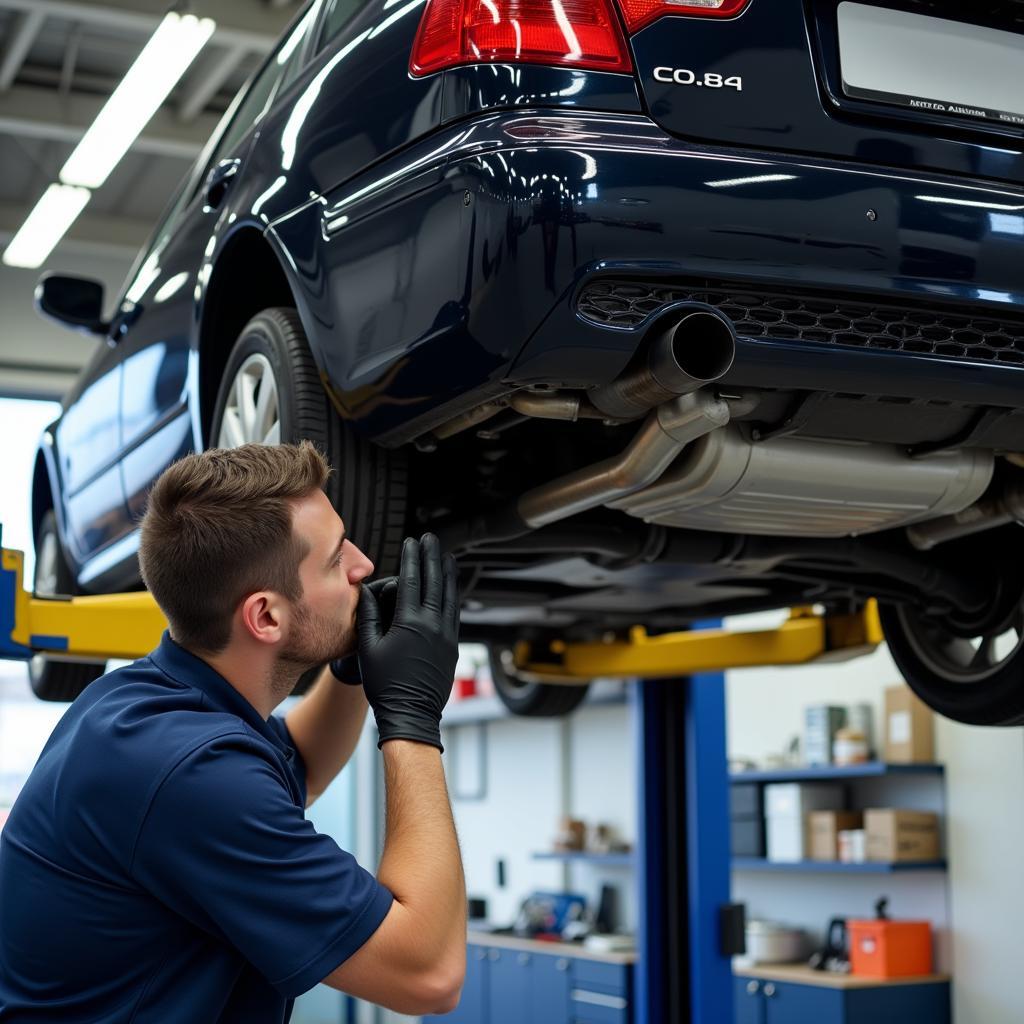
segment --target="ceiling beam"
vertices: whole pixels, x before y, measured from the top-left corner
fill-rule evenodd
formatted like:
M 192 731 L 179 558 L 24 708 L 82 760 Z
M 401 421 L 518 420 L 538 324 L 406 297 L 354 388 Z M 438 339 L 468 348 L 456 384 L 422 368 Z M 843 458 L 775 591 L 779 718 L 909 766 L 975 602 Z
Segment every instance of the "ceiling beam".
M 0 133 L 23 138 L 53 139 L 76 145 L 91 125 L 105 102 L 105 98 L 79 94 L 62 97 L 55 90 L 18 85 L 0 94 Z M 212 114 L 201 114 L 188 124 L 183 123 L 170 111 L 161 108 L 153 117 L 132 145 L 132 151 L 193 161 L 218 124 L 219 116 Z
M 137 30 L 141 36 L 151 35 L 168 10 L 167 0 L 0 0 L 0 7 L 27 12 L 37 11 L 45 15 L 103 27 Z M 260 53 L 269 52 L 292 17 L 292 10 L 275 8 L 255 0 L 193 0 L 189 10 L 196 15 L 213 17 L 218 24 L 212 39 L 225 46 L 245 45 L 249 50 Z
M 49 367 L 45 365 L 22 366 L 17 363 L 0 360 L 0 398 L 10 398 L 58 401 L 69 391 L 77 376 L 78 369 L 60 366 Z
M 0 60 L 0 90 L 7 90 L 11 86 L 44 22 L 45 13 L 37 8 L 18 13 L 9 42 Z
M 226 51 L 208 46 L 206 51 L 193 66 L 184 82 L 177 108 L 178 120 L 185 122 L 191 122 L 201 113 L 245 57 L 250 51 L 247 47 L 239 45 L 231 48 Z
M 78 217 L 67 234 L 59 244 L 58 251 L 70 253 L 74 252 L 89 255 L 99 254 L 133 258 L 146 242 L 155 225 L 148 221 L 90 213 L 89 207 Z M 0 245 L 6 245 L 26 220 L 31 208 L 14 203 L 0 203 Z

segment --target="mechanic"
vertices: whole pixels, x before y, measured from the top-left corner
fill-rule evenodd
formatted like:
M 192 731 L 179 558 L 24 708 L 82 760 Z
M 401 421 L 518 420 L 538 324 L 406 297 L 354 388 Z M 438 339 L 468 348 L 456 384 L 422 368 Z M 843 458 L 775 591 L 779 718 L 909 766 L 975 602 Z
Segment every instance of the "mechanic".
M 299 445 L 250 445 L 189 455 L 169 467 L 155 483 L 141 527 L 140 561 L 143 577 L 170 624 L 158 648 L 145 658 L 109 673 L 86 688 L 56 726 L 0 834 L 0 1021 L 280 1023 L 289 1019 L 294 997 L 320 983 L 405 1014 L 445 1013 L 457 1004 L 465 969 L 466 915 L 463 871 L 441 762 L 440 717 L 451 690 L 457 653 L 459 605 L 455 564 L 432 534 L 404 541 L 399 576 L 366 584 L 374 565 L 351 541 L 323 489 L 330 470 L 317 448 L 306 441 Z M 376 878 L 306 819 L 304 811 L 340 771 L 356 746 L 369 704 L 376 718 L 386 786 L 386 836 Z M 305 671 L 331 663 L 285 719 L 272 714 Z

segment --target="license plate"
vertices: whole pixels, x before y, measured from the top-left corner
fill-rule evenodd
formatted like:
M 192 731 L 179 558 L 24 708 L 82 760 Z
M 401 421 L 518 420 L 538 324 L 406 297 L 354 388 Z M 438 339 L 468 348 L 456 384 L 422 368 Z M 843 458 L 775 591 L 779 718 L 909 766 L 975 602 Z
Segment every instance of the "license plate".
M 1024 34 L 867 5 L 846 0 L 837 7 L 843 91 L 851 98 L 888 103 L 927 112 L 1024 127 Z

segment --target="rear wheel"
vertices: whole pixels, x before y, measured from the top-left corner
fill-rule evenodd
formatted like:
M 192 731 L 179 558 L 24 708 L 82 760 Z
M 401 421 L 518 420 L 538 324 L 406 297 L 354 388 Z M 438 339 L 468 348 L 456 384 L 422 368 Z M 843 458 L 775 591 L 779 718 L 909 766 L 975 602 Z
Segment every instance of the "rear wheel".
M 407 469 L 403 453 L 384 450 L 356 434 L 336 413 L 324 387 L 295 309 L 273 307 L 258 314 L 243 329 L 226 364 L 214 410 L 211 435 L 213 445 L 228 448 L 251 442 L 264 444 L 295 443 L 306 439 L 316 444 L 334 470 L 325 491 L 345 524 L 347 535 L 374 562 L 376 574 L 397 573 L 405 524 L 407 504 Z M 314 669 L 304 675 L 295 692 L 302 693 L 321 670 Z
M 564 685 L 536 682 L 523 678 L 515 669 L 512 649 L 506 646 L 488 645 L 490 667 L 496 693 L 514 715 L 532 717 L 559 717 L 572 712 L 584 701 L 590 684 L 574 684 Z
M 894 660 L 909 686 L 932 709 L 950 719 L 972 725 L 1024 725 L 1024 598 L 1020 598 L 988 627 L 971 629 L 929 616 L 908 605 L 881 605 L 880 616 L 884 633 Z
M 30 685 L 35 695 L 41 700 L 57 702 L 72 702 L 89 684 L 104 674 L 106 662 L 67 661 L 37 654 L 29 663 L 28 669 Z M 36 596 L 74 595 L 77 589 L 71 572 L 64 558 L 60 543 L 55 513 L 50 509 L 41 520 L 37 536 L 33 591 Z

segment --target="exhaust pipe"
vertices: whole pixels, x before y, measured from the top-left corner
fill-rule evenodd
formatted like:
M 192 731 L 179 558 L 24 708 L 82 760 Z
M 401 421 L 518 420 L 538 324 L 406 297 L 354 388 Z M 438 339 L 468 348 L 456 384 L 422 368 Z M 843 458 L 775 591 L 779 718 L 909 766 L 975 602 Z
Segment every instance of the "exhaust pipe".
M 525 493 L 519 498 L 516 508 L 518 516 L 527 527 L 535 529 L 599 506 L 614 498 L 626 496 L 655 482 L 675 459 L 686 445 L 730 421 L 730 409 L 728 403 L 701 391 L 676 398 L 652 411 L 632 441 L 622 453 L 564 476 Z
M 652 411 L 630 444 L 618 455 L 563 476 L 523 494 L 516 503 L 499 510 L 453 523 L 436 525 L 435 530 L 444 548 L 459 553 L 518 539 L 539 528 L 601 505 L 612 499 L 645 487 L 656 481 L 688 443 L 728 423 L 731 415 L 729 402 L 698 391 L 664 404 Z
M 908 527 L 905 532 L 912 545 L 918 550 L 927 551 L 940 544 L 1015 522 L 1024 525 L 1024 482 L 1016 479 L 999 495 L 976 503 L 954 514 Z
M 691 393 L 721 378 L 732 366 L 736 350 L 735 328 L 728 319 L 712 307 L 694 302 L 675 308 L 666 327 L 666 317 L 661 318 L 652 340 L 642 347 L 641 352 L 617 379 L 590 392 L 589 397 L 592 404 L 608 417 L 616 419 L 635 419 L 656 406 L 673 398 Z
M 590 392 L 586 398 L 519 394 L 487 403 L 434 432 L 446 437 L 484 421 L 510 405 L 518 413 L 536 418 L 574 420 L 588 416 L 627 422 L 648 415 L 630 444 L 618 455 L 576 471 L 522 494 L 515 504 L 496 512 L 435 528 L 445 548 L 462 552 L 517 537 L 638 491 L 656 482 L 687 445 L 731 421 L 730 403 L 698 390 L 720 378 L 729 370 L 735 357 L 736 337 L 732 323 L 714 308 L 696 302 L 677 306 L 658 322 L 661 326 L 619 378 Z M 737 412 L 752 407 L 749 397 L 738 402 Z

